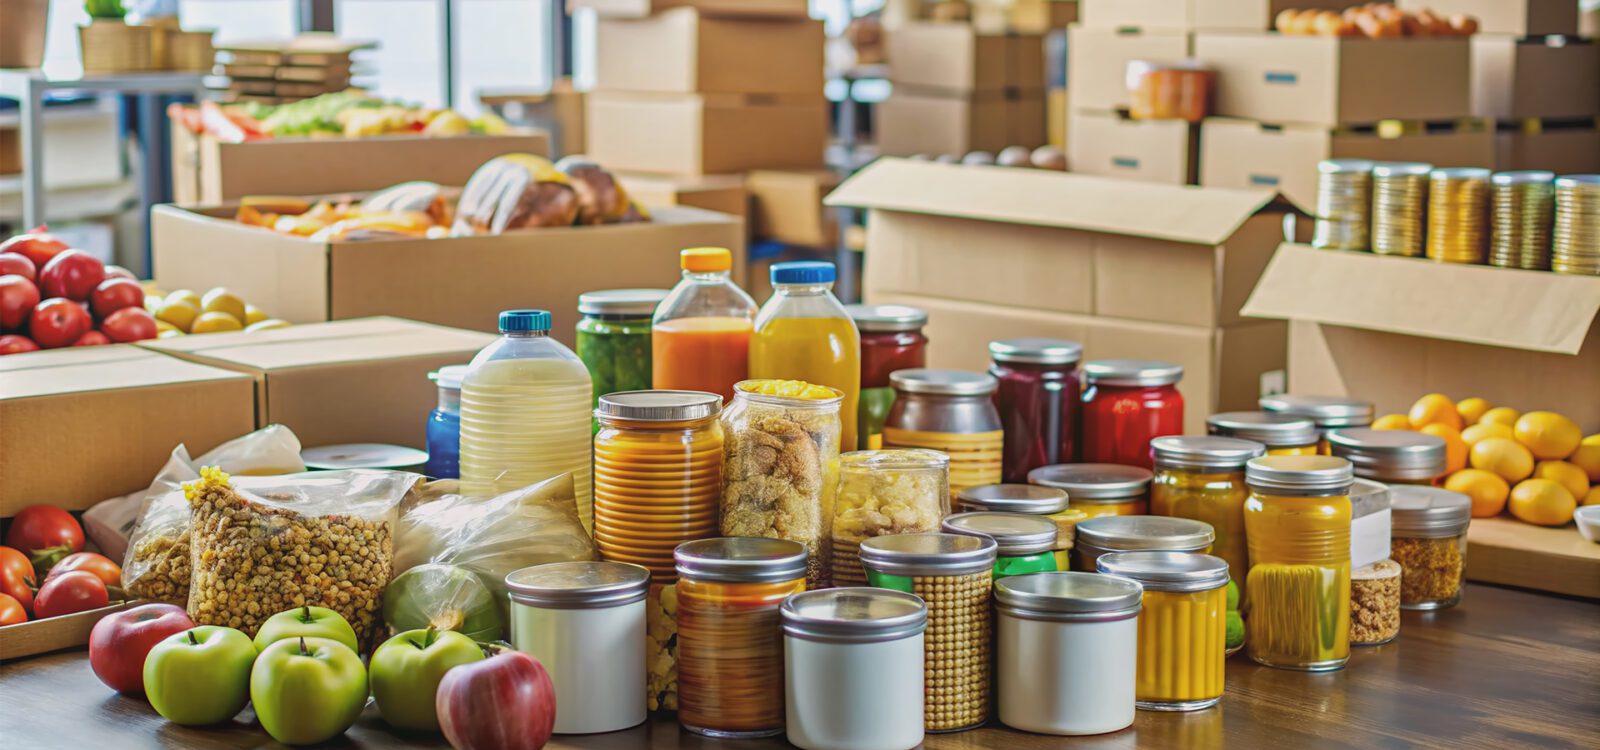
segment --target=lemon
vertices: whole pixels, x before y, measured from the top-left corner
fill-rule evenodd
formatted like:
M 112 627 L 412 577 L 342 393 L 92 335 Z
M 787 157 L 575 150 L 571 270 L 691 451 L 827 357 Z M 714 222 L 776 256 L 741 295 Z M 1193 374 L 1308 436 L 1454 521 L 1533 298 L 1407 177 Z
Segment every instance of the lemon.
M 154 320 L 158 334 L 168 331 L 176 331 L 179 333 L 183 333 L 183 331 L 172 324 L 164 320 L 158 319 Z
M 1518 410 L 1508 407 L 1497 407 L 1489 410 L 1479 419 L 1479 424 L 1502 424 L 1508 427 L 1513 427 L 1522 414 Z
M 250 304 L 245 304 L 245 313 L 243 321 L 247 327 L 268 319 L 269 317 L 264 311 Z
M 1515 424 L 1514 430 L 1516 439 L 1530 450 L 1537 459 L 1565 459 L 1577 449 L 1582 439 L 1581 431 L 1575 422 L 1563 415 L 1546 410 L 1525 413 Z
M 201 314 L 201 309 L 182 298 L 174 298 L 169 296 L 154 316 L 157 320 L 166 322 L 181 332 L 186 332 L 190 331 L 195 321 Z
M 1372 429 L 1379 430 L 1411 430 L 1411 425 L 1407 416 L 1402 414 L 1388 414 L 1379 418 L 1371 424 Z
M 1464 425 L 1471 425 L 1476 424 L 1485 412 L 1491 409 L 1492 405 L 1485 399 L 1478 397 L 1470 397 L 1456 403 L 1456 409 Z
M 202 308 L 202 299 L 200 295 L 192 290 L 184 289 L 180 289 L 172 292 L 164 296 L 164 301 L 168 303 L 179 300 L 188 302 L 197 309 Z
M 243 327 L 239 319 L 225 312 L 212 311 L 201 314 L 194 322 L 189 332 L 196 334 L 219 332 L 237 331 L 242 330 Z
M 186 335 L 183 331 L 174 328 L 165 330 L 160 330 L 158 327 L 158 338 L 164 339 L 177 337 Z
M 1582 469 L 1575 465 L 1566 461 L 1552 460 L 1546 460 L 1537 462 L 1532 477 L 1546 479 L 1554 481 L 1566 488 L 1575 498 L 1584 496 L 1590 487 L 1587 476 Z
M 244 302 L 236 295 L 224 288 L 219 287 L 209 290 L 204 297 L 201 309 L 205 312 L 218 312 L 227 314 L 231 316 L 242 325 L 246 322 L 246 308 Z
M 251 332 L 286 328 L 290 326 L 289 322 L 278 319 L 272 319 L 268 318 L 248 325 L 244 330 Z
M 1559 483 L 1546 479 L 1529 479 L 1517 484 L 1511 491 L 1509 505 L 1512 515 L 1527 523 L 1546 526 L 1561 526 L 1571 521 L 1577 504 L 1576 500 L 1570 492 Z
M 1591 482 L 1600 483 L 1600 434 L 1596 434 L 1585 437 L 1578 448 L 1567 460 L 1584 470 Z
M 1408 414 L 1409 423 L 1414 430 L 1432 424 L 1445 424 L 1457 430 L 1463 426 L 1456 405 L 1446 395 L 1434 393 L 1423 396 L 1412 406 Z
M 1462 439 L 1470 446 L 1488 437 L 1500 437 L 1514 439 L 1514 431 L 1508 426 L 1497 423 L 1480 423 L 1471 425 L 1462 430 L 1461 435 Z
M 1527 478 L 1533 472 L 1534 462 L 1532 454 L 1521 444 L 1510 438 L 1491 437 L 1482 440 L 1470 448 L 1469 461 L 1472 467 L 1492 472 L 1509 482 L 1517 482 Z
M 1440 423 L 1425 425 L 1420 431 L 1424 433 L 1438 437 L 1445 440 L 1447 451 L 1446 473 L 1452 473 L 1465 468 L 1467 464 L 1470 447 L 1463 439 L 1460 432 L 1453 427 Z
M 1600 485 L 1592 486 L 1582 500 L 1582 505 L 1600 505 Z
M 1465 494 L 1472 498 L 1472 509 L 1471 513 L 1473 517 L 1491 517 L 1497 515 L 1504 509 L 1510 490 L 1510 485 L 1498 475 L 1490 471 L 1468 468 L 1450 475 L 1443 485 L 1445 489 Z

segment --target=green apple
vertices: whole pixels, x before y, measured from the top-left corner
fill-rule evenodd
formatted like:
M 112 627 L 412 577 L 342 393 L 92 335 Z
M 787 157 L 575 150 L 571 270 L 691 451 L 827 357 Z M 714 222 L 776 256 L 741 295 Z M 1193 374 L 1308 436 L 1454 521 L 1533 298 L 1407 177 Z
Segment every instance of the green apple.
M 219 626 L 199 626 L 170 636 L 153 646 L 144 662 L 143 677 L 146 696 L 152 707 L 167 720 L 180 725 L 208 725 L 228 720 L 240 712 L 249 700 L 252 665 L 257 656 L 252 640 L 240 630 Z
M 291 745 L 313 744 L 338 736 L 355 723 L 364 708 L 368 694 L 367 672 L 356 652 L 336 640 L 315 637 L 296 637 L 275 642 L 260 653 L 249 678 L 250 698 L 261 725 L 276 741 Z
M 328 608 L 313 606 L 303 606 L 273 615 L 263 622 L 254 639 L 255 648 L 261 652 L 274 642 L 293 637 L 312 637 L 333 639 L 359 653 L 358 641 L 351 625 L 338 613 Z
M 425 630 L 412 630 L 398 634 L 377 648 L 371 657 L 369 670 L 372 692 L 378 708 L 385 721 L 401 729 L 439 731 L 439 725 L 435 707 L 437 688 L 445 673 L 453 667 L 485 659 L 483 652 L 471 638 L 459 632 L 438 630 L 431 627 Z

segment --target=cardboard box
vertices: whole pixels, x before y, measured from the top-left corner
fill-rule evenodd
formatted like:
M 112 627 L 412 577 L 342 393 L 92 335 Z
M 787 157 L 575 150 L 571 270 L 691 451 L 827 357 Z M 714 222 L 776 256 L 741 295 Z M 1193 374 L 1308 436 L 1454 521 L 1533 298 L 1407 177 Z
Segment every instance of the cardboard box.
M 1082 0 L 1081 18 L 1084 25 L 1097 28 L 1160 30 L 1228 30 L 1257 31 L 1271 29 L 1278 12 L 1289 9 L 1316 9 L 1341 10 L 1350 4 L 1344 0 Z
M 1134 60 L 1177 61 L 1191 57 L 1191 35 L 1180 31 L 1158 31 L 1142 32 L 1123 29 L 1091 28 L 1079 25 L 1068 29 L 1068 45 L 1067 88 L 1071 93 L 1071 106 L 1078 109 L 1105 111 L 1127 109 L 1131 103 L 1126 76 L 1127 63 Z
M 1069 171 L 1079 173 L 1179 185 L 1198 183 L 1199 126 L 1180 120 L 1133 120 L 1114 112 L 1080 111 L 1069 113 L 1067 158 Z
M 1325 159 L 1353 158 L 1383 161 L 1419 161 L 1442 167 L 1481 167 L 1494 163 L 1494 134 L 1490 129 L 1468 130 L 1449 127 L 1438 130 L 1404 133 L 1387 138 L 1373 128 L 1353 129 L 1331 128 L 1312 125 L 1275 125 L 1228 118 L 1209 118 L 1201 125 L 1200 148 L 1200 185 L 1231 188 L 1263 188 L 1277 190 L 1302 211 L 1314 213 L 1317 194 L 1317 163 Z
M 1467 530 L 1466 576 L 1469 580 L 1544 591 L 1571 596 L 1600 599 L 1600 546 L 1573 532 L 1572 527 L 1545 527 L 1528 524 L 1510 517 L 1473 518 Z
M 1466 38 L 1347 39 L 1258 33 L 1200 32 L 1195 35 L 1194 54 L 1218 72 L 1214 114 L 1270 122 L 1331 125 L 1368 124 L 1390 119 L 1436 121 L 1467 117 L 1471 111 L 1471 45 Z
M 100 501 L 146 489 L 180 442 L 195 456 L 255 429 L 255 394 L 252 379 L 227 370 L 185 362 L 128 345 L 49 350 L 0 358 L 0 517 L 9 517 L 28 505 L 41 503 L 81 511 Z
M 793 171 L 755 170 L 747 175 L 745 185 L 751 197 L 752 212 L 751 233 L 755 239 L 813 248 L 838 246 L 839 236 L 836 210 L 823 205 L 824 197 L 840 183 L 839 175 L 829 170 Z
M 971 25 L 981 33 L 1005 33 L 1009 32 L 1043 34 L 1055 30 L 1064 29 L 1077 22 L 1079 14 L 1079 0 L 980 0 L 971 6 Z
M 875 124 L 878 152 L 885 155 L 948 154 L 959 156 L 975 149 L 995 153 L 1010 145 L 1036 147 L 1046 142 L 1045 94 L 1042 89 L 1011 91 L 1000 93 L 953 94 L 943 91 L 896 85 L 892 96 L 877 105 Z
M 427 416 L 437 403 L 437 388 L 426 376 L 442 366 L 465 363 L 496 338 L 495 334 L 448 328 L 389 317 L 376 317 L 302 325 L 268 331 L 209 334 L 140 342 L 140 347 L 207 366 L 243 373 L 255 382 L 256 428 L 279 423 L 291 428 L 304 447 L 373 442 L 424 448 Z
M 123 169 L 124 154 L 117 112 L 82 107 L 64 108 L 49 107 L 43 118 L 42 170 L 45 186 L 50 189 L 65 189 L 114 185 L 124 180 Z M 20 129 L 17 118 L 9 118 L 12 122 L 0 128 L 0 175 L 21 174 L 24 168 Z M 7 188 L 8 193 L 21 188 Z
M 998 92 L 1009 88 L 1042 89 L 1045 84 L 1044 42 L 1041 34 L 983 34 L 969 24 L 942 22 L 910 22 L 885 31 L 890 80 L 894 83 L 955 92 Z
M 1600 308 L 1600 278 L 1457 264 L 1360 253 L 1317 250 L 1301 245 L 1285 245 L 1278 250 L 1246 305 L 1245 315 L 1290 320 L 1288 391 L 1305 394 L 1350 395 L 1375 402 L 1379 413 L 1404 412 L 1419 395 L 1432 392 L 1479 397 L 1525 410 L 1551 409 L 1572 417 L 1588 434 L 1600 430 L 1600 326 L 1593 325 Z
M 594 89 L 603 91 L 680 93 L 821 94 L 824 82 L 824 23 L 807 19 L 711 18 L 692 8 L 676 8 L 642 19 L 601 18 L 596 24 Z
M 1465 14 L 1479 19 L 1480 33 L 1501 33 L 1524 37 L 1548 35 L 1576 35 L 1578 31 L 1578 4 L 1569 0 L 1397 0 L 1402 9 L 1413 11 L 1427 9 L 1446 16 Z
M 407 136 L 382 136 L 367 138 L 281 138 L 228 144 L 208 135 L 196 135 L 174 122 L 171 129 L 174 201 L 182 205 L 216 204 L 250 195 L 315 195 L 374 190 L 411 180 L 425 180 L 447 185 L 463 185 L 481 164 L 505 153 L 524 152 L 547 156 L 550 142 L 543 132 L 533 131 L 499 135 L 474 135 L 449 137 Z
M 1600 43 L 1557 37 L 1546 39 L 1523 40 L 1507 35 L 1478 34 L 1472 38 L 1473 90 L 1473 116 L 1502 120 L 1536 118 L 1592 118 L 1600 115 Z
M 623 185 L 633 199 L 649 209 L 673 206 L 687 206 L 737 216 L 749 225 L 749 197 L 744 178 L 738 175 L 710 175 L 682 178 L 671 178 L 647 175 L 617 174 Z
M 828 140 L 827 102 L 821 94 L 772 96 L 675 94 L 627 94 L 591 91 L 587 97 L 587 154 L 612 169 L 670 175 L 697 175 L 740 172 L 761 168 L 784 169 L 821 169 Z
M 1600 173 L 1600 130 L 1593 121 L 1548 126 L 1534 121 L 1530 130 L 1516 124 L 1500 130 L 1495 135 L 1495 167 L 1499 170 L 1542 170 L 1553 171 L 1559 174 Z
M 104 617 L 137 605 L 142 602 L 126 601 L 107 606 L 66 615 L 30 620 L 12 625 L 0 627 L 0 660 L 11 661 L 25 657 L 63 649 L 83 646 L 87 644 L 94 626 Z
M 570 12 L 589 8 L 602 18 L 644 18 L 654 14 L 677 8 L 692 8 L 708 16 L 725 17 L 767 17 L 802 18 L 808 15 L 808 5 L 806 0 L 567 0 L 567 7 Z
M 554 313 L 554 337 L 571 343 L 577 295 L 597 288 L 669 288 L 680 278 L 678 253 L 686 247 L 721 246 L 733 250 L 736 278 L 743 273 L 744 230 L 738 218 L 687 207 L 656 208 L 649 223 L 520 230 L 492 236 L 323 242 L 244 225 L 233 220 L 234 205 L 188 209 L 165 205 L 153 209 L 151 223 L 155 279 L 164 289 L 227 287 L 279 318 L 298 323 L 387 315 L 471 330 L 494 331 L 499 311 L 518 308 L 544 308 Z
M 1046 98 L 1046 121 L 1047 143 L 1065 152 L 1067 141 L 1067 122 L 1069 118 L 1069 108 L 1068 91 L 1064 88 L 1052 88 L 1047 91 Z

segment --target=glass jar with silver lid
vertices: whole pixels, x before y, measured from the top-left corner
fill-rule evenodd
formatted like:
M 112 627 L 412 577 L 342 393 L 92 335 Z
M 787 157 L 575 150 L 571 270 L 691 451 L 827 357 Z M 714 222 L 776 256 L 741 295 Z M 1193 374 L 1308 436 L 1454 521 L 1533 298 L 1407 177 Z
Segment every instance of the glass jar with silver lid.
M 911 594 L 875 588 L 835 588 L 790 595 L 781 608 L 785 656 L 786 731 L 788 742 L 804 750 L 910 750 L 921 745 L 924 737 L 924 633 L 928 612 L 921 599 Z
M 1306 396 L 1290 394 L 1281 394 L 1260 397 L 1258 404 L 1261 410 L 1311 418 L 1323 434 L 1332 429 L 1370 426 L 1375 418 L 1375 405 L 1371 402 L 1345 397 L 1321 396 Z M 1328 450 L 1324 444 L 1323 451 Z
M 1468 495 L 1440 488 L 1399 485 L 1391 488 L 1392 518 L 1392 557 L 1401 567 L 1401 607 L 1405 609 L 1428 610 L 1454 606 L 1461 601 L 1466 566 L 1467 532 L 1470 525 L 1472 501 Z
M 1080 509 L 1090 518 L 1107 515 L 1142 515 L 1148 513 L 1151 484 L 1154 477 L 1152 470 L 1136 466 L 1100 463 L 1075 463 L 1039 467 L 1028 474 L 1029 483 L 1061 490 L 1067 493 L 1070 507 Z
M 1226 587 L 1229 580 L 1229 562 L 1212 555 L 1175 552 L 1138 551 L 1109 553 L 1098 558 L 1098 572 L 1123 576 L 1139 582 L 1144 590 L 1138 625 L 1139 644 L 1136 689 L 1137 707 L 1148 710 L 1189 711 L 1213 707 L 1223 695 L 1228 616 Z
M 986 512 L 967 512 L 948 516 L 942 523 L 942 531 L 947 533 L 989 537 L 995 540 L 997 547 L 997 557 L 993 573 L 996 579 L 1012 575 L 1056 570 L 1054 550 L 1058 530 L 1054 522 L 1044 517 L 1014 513 Z
M 1252 441 L 1266 446 L 1268 455 L 1310 455 L 1318 452 L 1321 434 L 1314 421 L 1310 418 L 1267 411 L 1244 411 L 1214 414 L 1207 419 L 1207 434 Z
M 1327 438 L 1332 455 L 1347 459 L 1352 465 L 1356 476 L 1389 484 L 1429 485 L 1436 478 L 1444 474 L 1447 466 L 1447 450 L 1445 441 L 1437 436 L 1406 430 L 1376 430 L 1369 428 L 1341 428 L 1329 432 Z
M 958 494 L 956 511 L 961 512 L 990 511 L 1019 513 L 1046 517 L 1057 525 L 1057 537 L 1054 549 L 1057 562 L 1057 571 L 1070 569 L 1070 552 L 1074 543 L 1076 523 L 1088 517 L 1081 509 L 1069 507 L 1069 500 L 1065 491 L 1055 488 L 1029 484 L 997 484 L 967 488 Z
M 1097 561 L 1102 554 L 1129 551 L 1168 551 L 1188 553 L 1203 553 L 1209 551 L 1215 540 L 1215 529 L 1208 523 L 1186 518 L 1158 516 L 1107 516 L 1085 520 L 1077 525 L 1077 542 L 1074 552 L 1076 564 L 1075 569 L 1090 572 L 1097 570 Z
M 984 373 L 924 368 L 894 371 L 889 377 L 895 392 L 895 400 L 884 423 L 883 447 L 922 448 L 944 452 L 950 456 L 949 482 L 952 495 L 967 487 L 1000 482 L 1002 466 L 1003 430 L 999 415 L 992 398 L 997 382 L 994 377 Z

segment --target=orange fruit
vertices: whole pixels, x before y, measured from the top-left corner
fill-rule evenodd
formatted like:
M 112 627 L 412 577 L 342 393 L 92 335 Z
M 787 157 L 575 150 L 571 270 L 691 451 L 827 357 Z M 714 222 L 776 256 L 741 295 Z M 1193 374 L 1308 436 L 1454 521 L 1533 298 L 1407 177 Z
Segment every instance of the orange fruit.
M 1575 465 L 1566 461 L 1547 460 L 1537 462 L 1532 477 L 1553 480 L 1565 488 L 1576 498 L 1582 498 L 1590 488 L 1587 476 L 1583 470 Z
M 1577 424 L 1567 417 L 1558 413 L 1547 411 L 1534 411 L 1525 414 L 1515 422 L 1514 431 L 1516 439 L 1530 450 L 1536 458 L 1548 460 L 1565 459 L 1579 447 L 1583 436 Z
M 1379 430 L 1407 430 L 1412 429 L 1409 419 L 1405 414 L 1388 414 L 1379 418 L 1371 424 L 1372 429 Z
M 1514 431 L 1508 426 L 1497 423 L 1480 423 L 1470 425 L 1461 431 L 1461 437 L 1469 446 L 1474 445 L 1482 439 L 1490 437 L 1499 437 L 1514 439 Z
M 1582 500 L 1582 505 L 1600 505 L 1600 484 L 1597 484 L 1589 489 L 1589 490 Z
M 1445 489 L 1465 494 L 1472 498 L 1472 517 L 1492 517 L 1503 511 L 1511 488 L 1506 481 L 1493 472 L 1468 468 L 1450 475 L 1443 485 Z
M 1445 441 L 1447 450 L 1447 458 L 1446 473 L 1453 473 L 1466 467 L 1470 448 L 1456 429 L 1447 425 L 1439 423 L 1435 423 L 1423 427 L 1420 431 L 1424 433 L 1438 437 Z
M 1561 526 L 1571 521 L 1578 502 L 1568 490 L 1558 483 L 1547 479 L 1529 479 L 1517 484 L 1510 493 L 1509 508 L 1513 516 L 1527 523 L 1545 526 Z
M 1455 405 L 1464 425 L 1473 425 L 1493 406 L 1486 400 L 1479 397 L 1468 397 Z
M 1590 482 L 1595 483 L 1600 483 L 1600 433 L 1583 438 L 1578 448 L 1567 460 L 1585 471 Z
M 1445 424 L 1459 431 L 1463 425 L 1455 403 L 1443 394 L 1434 393 L 1423 396 L 1412 406 L 1408 414 L 1408 419 L 1412 428 L 1418 430 L 1430 424 Z
M 1497 407 L 1489 410 L 1479 419 L 1478 424 L 1502 424 L 1508 427 L 1513 427 L 1522 414 L 1518 410 L 1508 407 Z
M 1492 437 L 1481 440 L 1469 450 L 1469 462 L 1472 467 L 1492 472 L 1509 482 L 1518 482 L 1526 478 L 1533 472 L 1534 460 L 1528 449 L 1511 438 Z

